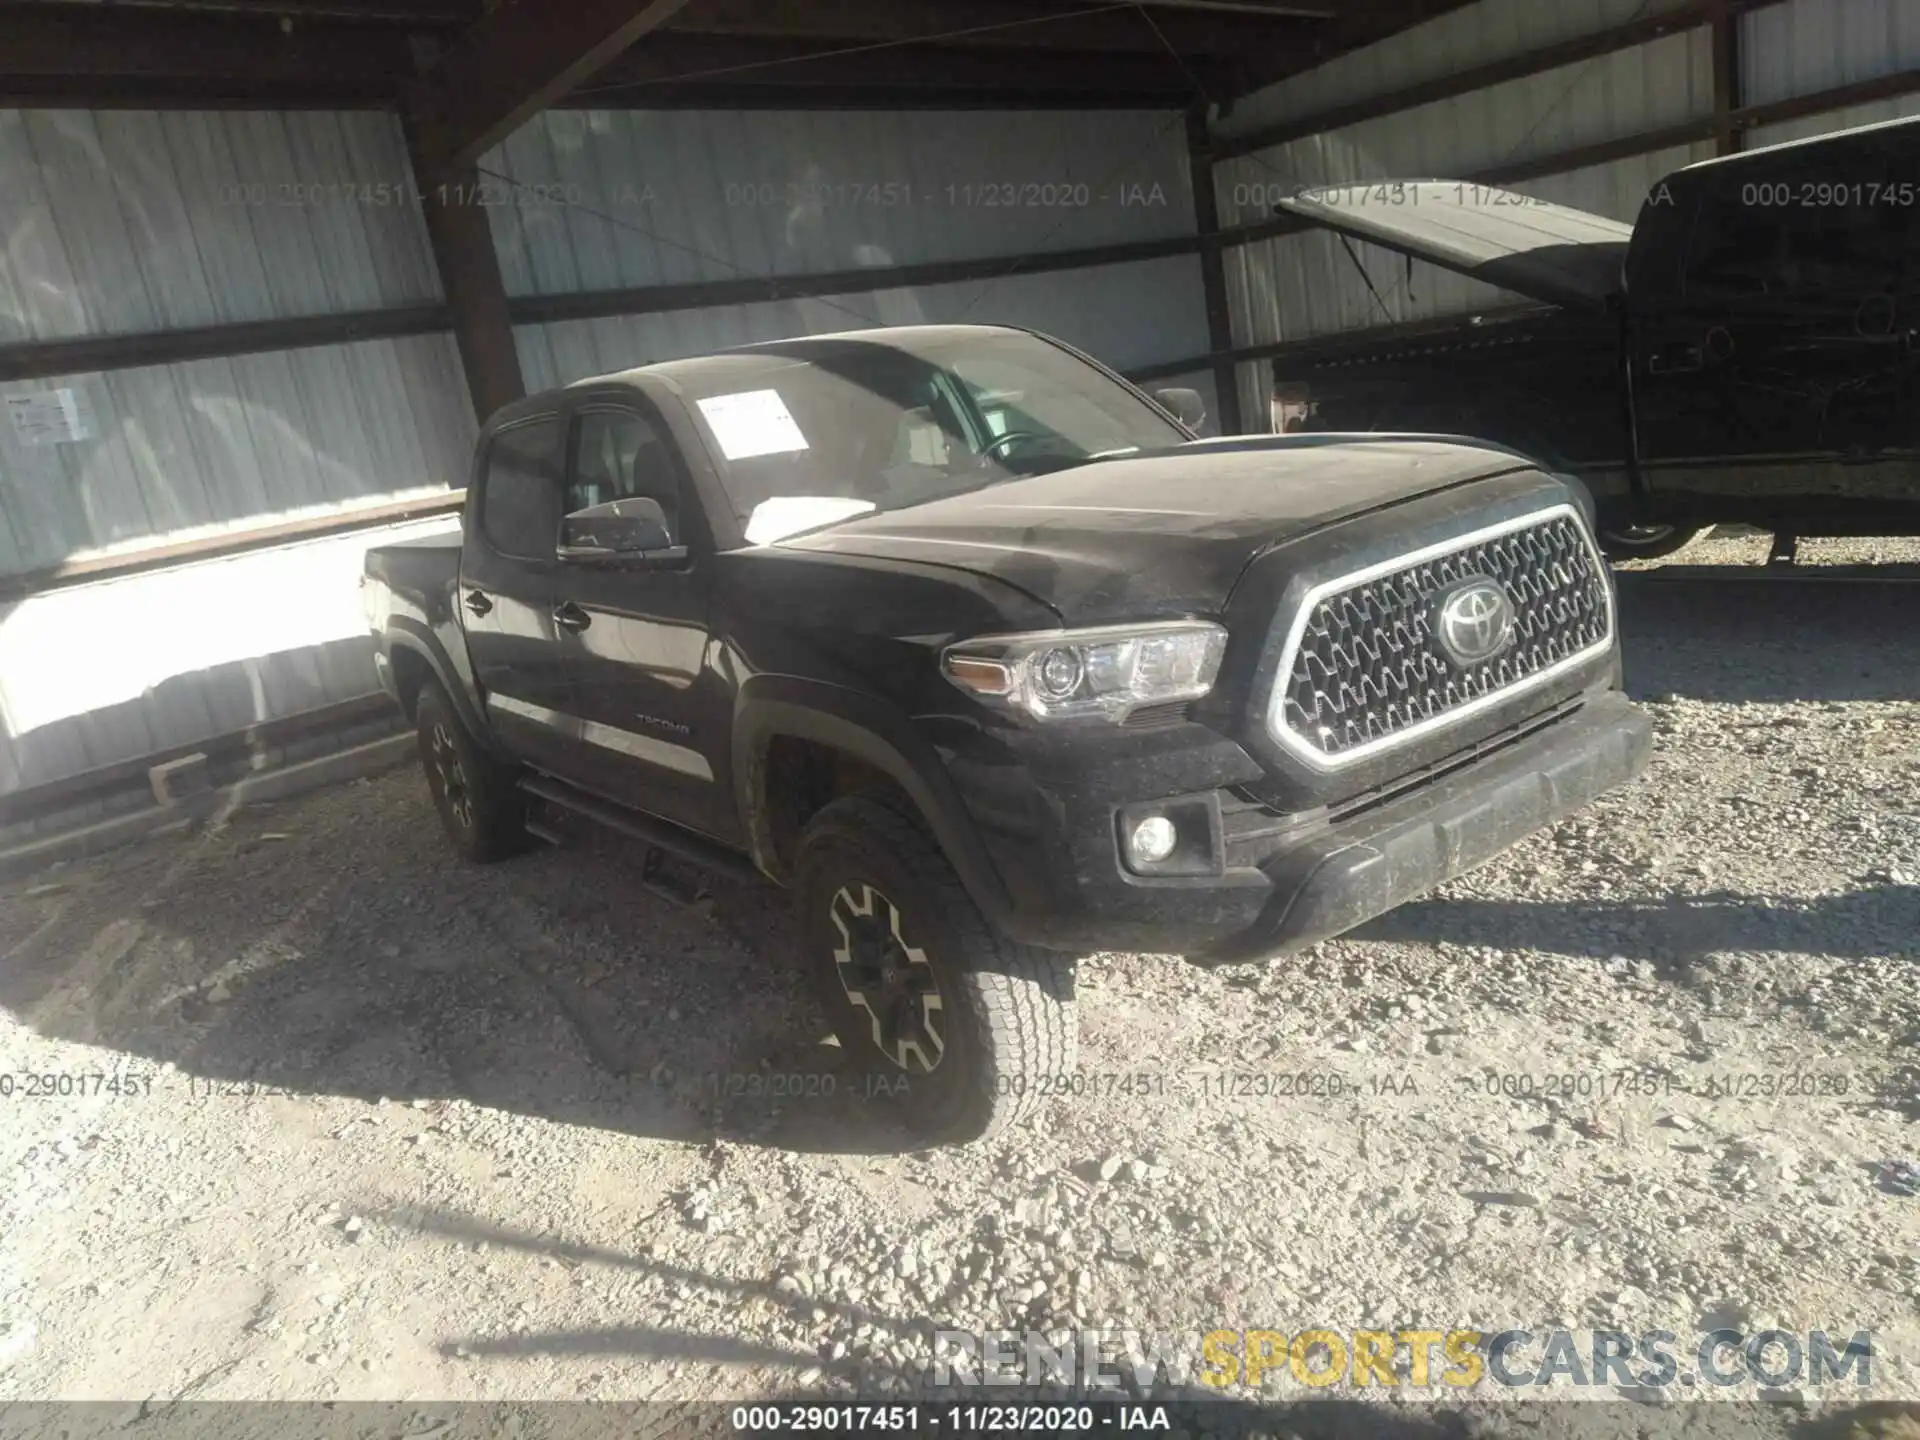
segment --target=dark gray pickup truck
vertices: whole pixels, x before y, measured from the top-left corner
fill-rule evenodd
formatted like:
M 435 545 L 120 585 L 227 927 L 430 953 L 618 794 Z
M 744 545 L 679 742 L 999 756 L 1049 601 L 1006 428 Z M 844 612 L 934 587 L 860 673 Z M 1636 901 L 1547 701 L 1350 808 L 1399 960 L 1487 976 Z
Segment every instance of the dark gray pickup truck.
M 966 1140 L 1003 1127 L 1074 1070 L 1073 982 L 1078 956 L 1129 949 L 1219 963 L 1283 953 L 1332 937 L 1478 864 L 1635 774 L 1649 752 L 1649 722 L 1621 695 L 1613 581 L 1594 541 L 1589 497 L 1514 451 L 1449 437 L 1360 435 L 1197 441 L 1165 405 L 1058 341 L 1015 329 L 951 325 L 816 337 L 654 365 L 522 400 L 491 419 L 480 438 L 460 537 L 370 551 L 364 592 L 381 681 L 416 724 L 429 786 L 453 843 L 473 860 L 495 860 L 554 828 L 544 811 L 586 816 L 695 863 L 791 887 L 805 959 L 849 1060 L 900 1078 L 912 1119 L 935 1139 Z

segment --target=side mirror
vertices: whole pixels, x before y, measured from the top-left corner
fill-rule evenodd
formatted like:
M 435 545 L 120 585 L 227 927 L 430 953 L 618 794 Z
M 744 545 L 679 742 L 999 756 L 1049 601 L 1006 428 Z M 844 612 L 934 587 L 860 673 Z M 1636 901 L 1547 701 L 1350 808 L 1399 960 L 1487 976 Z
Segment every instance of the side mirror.
M 567 515 L 562 522 L 557 553 L 560 559 L 581 561 L 666 556 L 676 549 L 666 525 L 664 511 L 658 501 L 649 497 L 634 497 L 603 503 Z
M 1162 406 L 1171 412 L 1190 430 L 1197 431 L 1206 419 L 1205 402 L 1199 391 L 1189 388 L 1168 388 L 1154 392 L 1154 399 Z

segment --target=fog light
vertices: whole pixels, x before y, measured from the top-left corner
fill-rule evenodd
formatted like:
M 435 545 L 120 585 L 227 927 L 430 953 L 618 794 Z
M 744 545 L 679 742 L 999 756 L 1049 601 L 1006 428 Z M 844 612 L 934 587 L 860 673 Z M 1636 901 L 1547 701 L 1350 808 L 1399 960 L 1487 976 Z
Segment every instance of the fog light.
M 1136 866 L 1153 865 L 1165 860 L 1173 853 L 1177 842 L 1177 831 L 1172 821 L 1163 816 L 1149 816 L 1134 825 L 1128 837 L 1128 853 L 1130 861 Z

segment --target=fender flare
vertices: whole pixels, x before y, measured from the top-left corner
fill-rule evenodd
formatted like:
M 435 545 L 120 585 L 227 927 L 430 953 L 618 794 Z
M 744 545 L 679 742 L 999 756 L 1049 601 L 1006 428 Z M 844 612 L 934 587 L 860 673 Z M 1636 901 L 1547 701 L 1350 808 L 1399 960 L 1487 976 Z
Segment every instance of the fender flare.
M 780 877 L 764 806 L 767 758 L 773 738 L 788 737 L 841 749 L 894 780 L 912 801 L 976 904 L 991 922 L 1002 925 L 1012 913 L 1008 891 L 941 760 L 903 712 L 875 697 L 830 683 L 786 677 L 756 677 L 742 691 L 735 710 L 732 753 L 741 826 L 756 865 L 769 876 Z
M 399 651 L 411 652 L 425 662 L 433 679 L 449 697 L 460 719 L 474 737 L 489 748 L 495 748 L 494 739 L 474 696 L 455 674 L 439 643 L 424 623 L 410 616 L 397 615 L 390 617 L 385 642 L 390 660 Z

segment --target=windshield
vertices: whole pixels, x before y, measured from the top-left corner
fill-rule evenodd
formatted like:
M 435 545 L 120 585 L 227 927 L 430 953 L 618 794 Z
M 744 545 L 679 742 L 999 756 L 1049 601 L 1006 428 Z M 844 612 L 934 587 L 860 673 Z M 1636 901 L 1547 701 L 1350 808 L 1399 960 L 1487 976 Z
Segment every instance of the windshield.
M 749 543 L 761 544 L 868 512 L 892 510 L 969 492 L 1006 479 L 1063 468 L 1102 456 L 1182 443 L 1190 437 L 1132 391 L 1064 350 L 1020 333 L 916 344 L 911 351 L 864 340 L 826 340 L 772 351 L 712 357 L 674 374 L 720 462 L 723 485 Z

